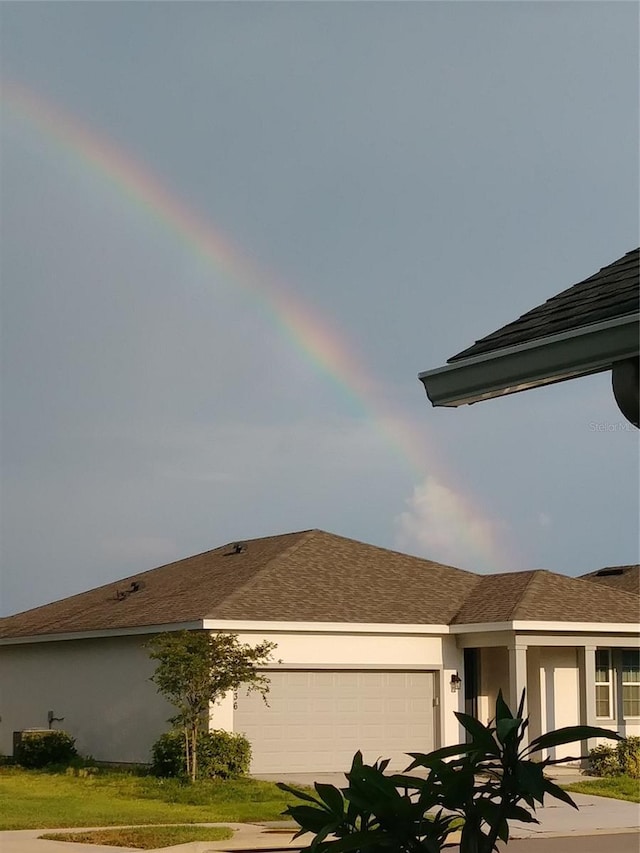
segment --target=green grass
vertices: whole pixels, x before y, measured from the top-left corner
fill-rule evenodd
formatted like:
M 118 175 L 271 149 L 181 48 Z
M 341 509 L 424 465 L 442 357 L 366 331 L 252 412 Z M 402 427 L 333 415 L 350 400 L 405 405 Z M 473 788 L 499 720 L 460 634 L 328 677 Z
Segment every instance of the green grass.
M 632 778 L 628 776 L 621 776 L 617 777 L 604 777 L 596 780 L 580 782 L 563 787 L 570 792 L 627 800 L 636 803 L 640 803 L 640 780 Z
M 102 771 L 96 775 L 84 777 L 8 767 L 0 768 L 0 800 L 9 806 L 0 810 L 0 830 L 44 828 L 116 826 L 120 825 L 249 822 L 282 819 L 282 811 L 295 799 L 278 789 L 274 783 L 250 779 L 200 781 L 193 786 L 176 780 L 128 774 L 123 772 Z
M 44 839 L 62 841 L 143 849 L 147 850 L 161 848 L 196 841 L 220 841 L 233 837 L 233 831 L 227 827 L 165 826 L 149 826 L 112 829 L 105 829 L 80 832 L 48 833 L 38 836 Z

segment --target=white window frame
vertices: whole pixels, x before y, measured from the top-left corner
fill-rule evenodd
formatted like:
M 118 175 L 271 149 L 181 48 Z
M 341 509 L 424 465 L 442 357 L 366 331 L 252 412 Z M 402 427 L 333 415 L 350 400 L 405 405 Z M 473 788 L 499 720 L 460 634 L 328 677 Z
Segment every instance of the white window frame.
M 607 686 L 608 688 L 608 714 L 604 716 L 598 714 L 598 708 L 597 695 L 596 698 L 595 707 L 596 719 L 601 720 L 610 720 L 614 718 L 613 714 L 614 702 L 613 683 L 614 685 L 613 672 L 612 650 L 607 648 L 603 648 L 595 650 L 595 655 L 596 659 L 595 663 L 596 679 L 594 686 L 594 693 L 597 694 L 597 688 Z M 607 654 L 607 668 L 608 681 L 598 681 L 598 669 L 603 667 L 598 667 L 598 655 Z
M 621 694 L 621 700 L 623 719 L 627 720 L 627 719 L 631 720 L 638 719 L 640 715 L 626 715 L 624 712 L 624 690 L 625 686 L 635 686 L 640 692 L 640 681 L 624 681 L 624 652 L 636 652 L 636 649 L 625 649 L 621 651 L 620 660 L 620 672 Z

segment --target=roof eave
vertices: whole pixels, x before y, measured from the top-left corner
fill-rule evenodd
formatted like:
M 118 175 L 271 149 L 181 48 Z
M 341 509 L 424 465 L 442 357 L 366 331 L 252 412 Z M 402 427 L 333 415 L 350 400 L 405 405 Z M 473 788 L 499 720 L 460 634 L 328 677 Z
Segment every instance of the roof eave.
M 608 370 L 616 362 L 637 356 L 639 351 L 640 314 L 636 313 L 590 325 L 516 346 L 505 348 L 445 365 L 437 369 L 421 372 L 419 377 L 433 406 L 456 407 Z
M 534 619 L 517 619 L 501 622 L 485 623 L 481 622 L 471 623 L 461 623 L 451 625 L 451 634 L 487 633 L 510 631 L 539 631 L 552 633 L 581 633 L 585 632 L 603 634 L 627 634 L 632 635 L 640 641 L 638 634 L 639 622 L 592 622 L 588 621 L 562 622 Z

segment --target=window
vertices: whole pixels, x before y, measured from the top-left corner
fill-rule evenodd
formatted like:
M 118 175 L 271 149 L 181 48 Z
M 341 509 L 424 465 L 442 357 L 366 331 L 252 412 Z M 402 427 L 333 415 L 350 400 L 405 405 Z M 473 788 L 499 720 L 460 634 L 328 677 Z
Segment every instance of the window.
M 622 694 L 623 718 L 634 717 L 640 717 L 640 650 L 624 650 L 622 653 Z
M 596 695 L 596 718 L 602 718 L 611 719 L 612 715 L 612 686 L 611 653 L 609 649 L 600 649 L 595 651 L 595 679 L 596 683 L 595 687 Z

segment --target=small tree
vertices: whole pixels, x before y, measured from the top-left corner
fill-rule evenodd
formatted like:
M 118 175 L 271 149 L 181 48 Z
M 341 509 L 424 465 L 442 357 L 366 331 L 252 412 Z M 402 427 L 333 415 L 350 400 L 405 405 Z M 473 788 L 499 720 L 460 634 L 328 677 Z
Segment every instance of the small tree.
M 211 634 L 204 631 L 183 631 L 158 635 L 146 644 L 152 659 L 159 662 L 152 678 L 158 689 L 179 712 L 169 721 L 183 731 L 185 742 L 185 757 L 187 773 L 192 781 L 196 780 L 198 768 L 197 750 L 198 734 L 208 716 L 210 705 L 221 701 L 227 693 L 244 687 L 249 691 L 259 691 L 266 700 L 270 683 L 268 677 L 258 669 L 270 661 L 277 644 L 265 641 L 253 647 L 239 642 L 237 635 L 230 633 Z

